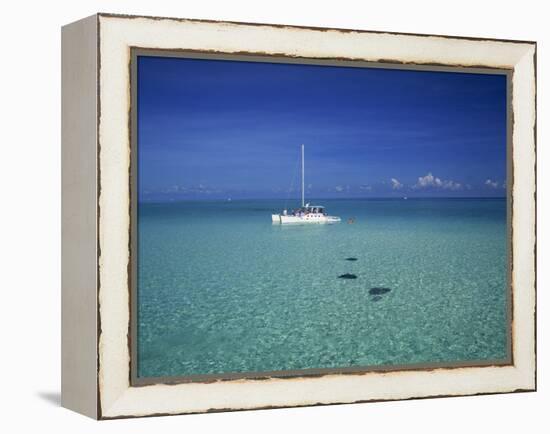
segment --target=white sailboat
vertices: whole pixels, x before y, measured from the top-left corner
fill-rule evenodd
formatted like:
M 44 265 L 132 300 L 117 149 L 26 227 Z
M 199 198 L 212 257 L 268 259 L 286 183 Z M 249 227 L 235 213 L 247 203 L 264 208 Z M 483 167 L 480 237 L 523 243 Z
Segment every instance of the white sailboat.
M 337 223 L 341 221 L 340 217 L 327 215 L 324 206 L 305 204 L 305 178 L 304 171 L 305 167 L 304 154 L 304 146 L 302 143 L 301 148 L 301 207 L 294 210 L 289 213 L 286 208 L 281 214 L 272 214 L 272 224 L 328 224 Z

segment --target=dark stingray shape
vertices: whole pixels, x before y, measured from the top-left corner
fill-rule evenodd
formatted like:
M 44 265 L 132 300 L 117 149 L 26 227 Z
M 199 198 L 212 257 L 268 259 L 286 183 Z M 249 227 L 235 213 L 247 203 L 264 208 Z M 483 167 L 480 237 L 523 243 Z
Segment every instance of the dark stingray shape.
M 382 296 L 378 295 L 372 297 L 372 301 L 376 302 L 381 300 L 382 298 Z
M 378 287 L 374 287 L 369 290 L 369 294 L 374 295 L 379 295 L 387 293 L 391 291 L 391 289 L 390 288 Z
M 348 273 L 340 275 L 339 274 L 338 278 L 345 279 L 355 279 L 358 277 L 354 274 L 351 274 Z
M 354 257 L 349 257 L 344 259 L 347 261 L 357 261 L 358 259 Z

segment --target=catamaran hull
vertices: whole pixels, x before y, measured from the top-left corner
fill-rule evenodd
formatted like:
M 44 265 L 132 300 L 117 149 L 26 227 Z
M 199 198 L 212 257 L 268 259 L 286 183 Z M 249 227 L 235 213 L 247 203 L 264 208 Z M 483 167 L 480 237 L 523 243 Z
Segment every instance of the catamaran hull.
M 340 222 L 342 220 L 338 217 L 332 216 L 315 216 L 310 215 L 300 216 L 286 215 L 272 214 L 272 224 L 284 224 L 282 225 L 290 224 L 332 224 Z

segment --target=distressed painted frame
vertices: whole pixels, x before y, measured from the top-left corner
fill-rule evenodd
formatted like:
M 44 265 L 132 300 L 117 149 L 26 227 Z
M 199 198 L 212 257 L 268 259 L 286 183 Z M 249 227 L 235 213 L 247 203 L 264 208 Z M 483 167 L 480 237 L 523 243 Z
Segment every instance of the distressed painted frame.
M 373 32 L 98 14 L 64 27 L 62 35 L 63 73 L 62 83 L 63 199 L 62 282 L 62 405 L 97 419 L 265 408 L 528 391 L 536 390 L 536 342 L 535 338 L 536 292 L 535 282 L 536 228 L 536 44 L 532 42 Z M 176 384 L 134 384 L 131 377 L 131 232 L 131 52 L 136 48 L 212 54 L 285 57 L 297 61 L 364 62 L 422 67 L 498 68 L 512 71 L 512 116 L 511 201 L 513 255 L 511 259 L 512 307 L 512 363 L 504 365 L 342 373 L 323 373 L 313 376 L 214 379 Z

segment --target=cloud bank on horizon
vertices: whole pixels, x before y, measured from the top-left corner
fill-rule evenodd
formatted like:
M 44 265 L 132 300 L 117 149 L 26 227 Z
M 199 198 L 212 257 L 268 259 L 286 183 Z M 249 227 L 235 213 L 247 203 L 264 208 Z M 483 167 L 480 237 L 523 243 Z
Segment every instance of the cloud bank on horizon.
M 181 58 L 139 57 L 138 64 L 138 187 L 140 200 L 286 197 L 298 194 L 300 145 L 306 144 L 306 192 L 309 197 L 431 197 L 504 196 L 506 191 L 506 79 L 505 75 L 416 71 L 186 59 Z

